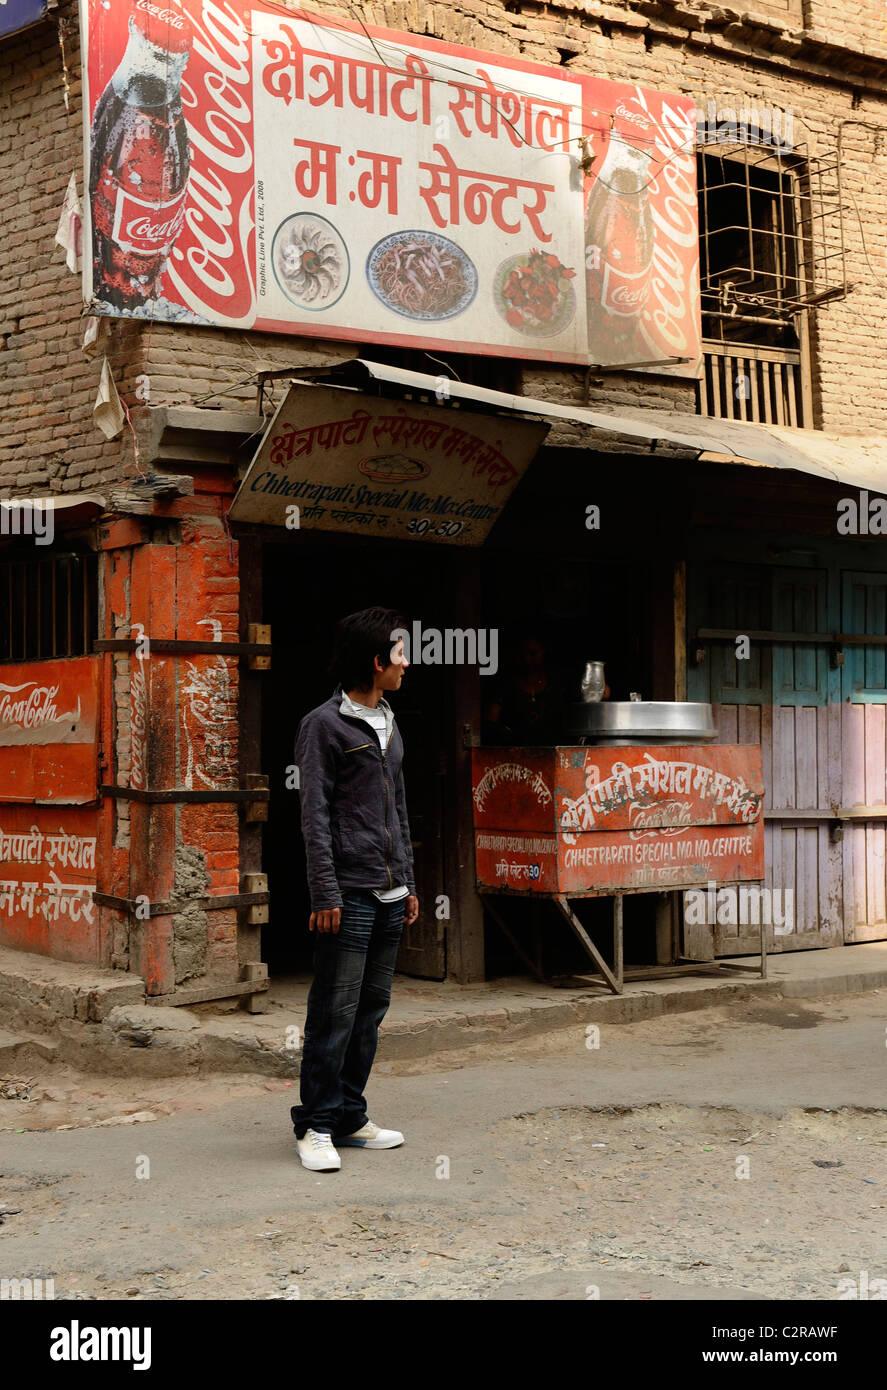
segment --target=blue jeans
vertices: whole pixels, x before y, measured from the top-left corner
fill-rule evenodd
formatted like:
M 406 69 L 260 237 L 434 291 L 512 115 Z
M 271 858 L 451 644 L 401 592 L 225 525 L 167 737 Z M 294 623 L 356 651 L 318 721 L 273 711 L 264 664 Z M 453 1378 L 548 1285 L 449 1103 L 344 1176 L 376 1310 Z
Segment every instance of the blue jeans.
M 301 1062 L 300 1085 L 301 1105 L 290 1108 L 296 1137 L 302 1138 L 308 1128 L 340 1138 L 354 1133 L 368 1121 L 364 1093 L 376 1052 L 379 1026 L 389 1007 L 394 968 L 402 933 L 407 898 L 383 904 L 369 890 L 344 891 L 339 933 L 317 933 L 314 958 L 315 975 L 309 994 Z

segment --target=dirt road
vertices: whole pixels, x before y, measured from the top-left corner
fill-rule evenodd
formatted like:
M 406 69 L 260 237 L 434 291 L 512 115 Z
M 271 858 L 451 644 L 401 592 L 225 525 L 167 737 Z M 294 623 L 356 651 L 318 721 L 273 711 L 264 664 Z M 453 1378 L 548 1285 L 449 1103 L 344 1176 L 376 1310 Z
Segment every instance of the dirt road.
M 244 1077 L 134 1084 L 55 1073 L 32 1077 L 31 1099 L 0 1099 L 0 1275 L 54 1279 L 55 1297 L 160 1299 L 780 1298 L 875 1297 L 887 1273 L 887 1047 L 887 995 L 875 993 L 811 1002 L 775 998 L 601 1030 L 570 1029 L 524 1045 L 447 1055 L 436 1061 L 378 1065 L 370 1084 L 370 1116 L 406 1132 L 403 1148 L 379 1153 L 344 1150 L 341 1173 L 312 1175 L 299 1165 L 288 1117 L 296 1086 Z

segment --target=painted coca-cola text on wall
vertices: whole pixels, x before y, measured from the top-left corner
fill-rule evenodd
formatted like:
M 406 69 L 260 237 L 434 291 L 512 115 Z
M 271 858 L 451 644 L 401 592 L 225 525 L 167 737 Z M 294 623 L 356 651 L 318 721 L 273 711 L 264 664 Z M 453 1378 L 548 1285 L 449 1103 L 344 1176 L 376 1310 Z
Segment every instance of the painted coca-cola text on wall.
M 693 356 L 699 342 L 692 101 L 411 35 L 269 5 L 196 0 L 80 1 L 87 94 L 85 104 L 91 255 L 84 257 L 84 292 L 93 312 L 279 332 L 572 362 L 645 362 Z
M 39 800 L 65 804 L 87 803 L 96 800 L 98 782 L 97 723 L 100 656 L 0 666 L 0 784 L 3 802 Z

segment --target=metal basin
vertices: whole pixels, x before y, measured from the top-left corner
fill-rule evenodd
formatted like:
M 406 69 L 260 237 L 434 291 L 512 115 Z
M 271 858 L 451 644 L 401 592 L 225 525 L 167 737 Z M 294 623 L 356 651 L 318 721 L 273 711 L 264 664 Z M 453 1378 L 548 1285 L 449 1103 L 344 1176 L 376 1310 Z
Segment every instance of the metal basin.
M 708 703 L 686 702 L 602 702 L 595 703 L 577 703 L 571 706 L 567 719 L 569 734 L 592 744 L 607 746 L 624 746 L 636 744 L 679 744 L 711 741 L 717 736 L 712 707 Z

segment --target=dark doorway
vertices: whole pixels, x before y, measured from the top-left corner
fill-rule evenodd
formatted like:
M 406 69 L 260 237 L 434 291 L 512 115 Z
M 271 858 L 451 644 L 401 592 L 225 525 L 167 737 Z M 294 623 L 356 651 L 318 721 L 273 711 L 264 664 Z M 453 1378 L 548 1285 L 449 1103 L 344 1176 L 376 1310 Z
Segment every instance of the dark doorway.
M 332 695 L 333 685 L 327 671 L 336 621 L 344 615 L 376 604 L 402 609 L 409 620 L 419 619 L 424 626 L 441 626 L 441 568 L 431 547 L 387 545 L 376 540 L 363 545 L 359 538 L 304 533 L 287 542 L 268 542 L 263 545 L 263 621 L 272 626 L 272 668 L 262 680 L 262 769 L 270 780 L 269 819 L 263 833 L 263 869 L 268 875 L 271 904 L 269 925 L 262 930 L 262 954 L 273 977 L 311 969 L 313 940 L 308 928 L 310 909 L 297 791 L 287 789 L 287 769 L 293 765 L 293 746 L 301 717 Z M 405 745 L 404 773 L 420 910 L 419 920 L 404 932 L 397 970 L 425 978 L 444 979 L 446 971 L 444 932 L 435 915 L 435 902 L 445 880 L 442 794 L 444 681 L 442 667 L 414 665 L 391 702 Z
M 651 700 L 657 693 L 653 596 L 662 544 L 657 528 L 667 522 L 676 501 L 662 494 L 674 486 L 657 472 L 657 463 L 635 458 L 595 458 L 576 450 L 543 447 L 513 495 L 482 552 L 482 623 L 500 633 L 500 671 L 497 680 L 482 681 L 485 713 L 518 670 L 522 642 L 531 637 L 543 646 L 555 725 L 549 718 L 546 737 L 517 739 L 516 743 L 574 744 L 567 722 L 570 703 L 579 701 L 582 671 L 586 660 L 603 660 L 610 700 L 626 701 L 634 691 Z M 594 969 L 588 956 L 551 902 L 499 898 L 500 911 L 525 954 L 552 977 Z M 626 895 L 624 903 L 626 965 L 649 964 L 656 959 L 656 895 Z M 486 979 L 526 974 L 528 968 L 487 912 L 484 938 Z M 574 899 L 572 906 L 599 950 L 612 962 L 612 898 Z M 601 530 L 586 529 L 587 504 L 592 501 L 600 506 Z M 485 718 L 484 739 L 499 744 L 495 727 Z M 634 486 L 624 485 L 630 468 Z

